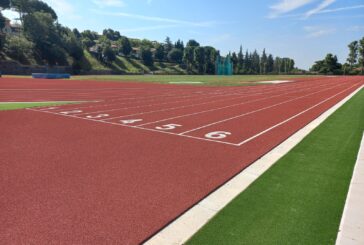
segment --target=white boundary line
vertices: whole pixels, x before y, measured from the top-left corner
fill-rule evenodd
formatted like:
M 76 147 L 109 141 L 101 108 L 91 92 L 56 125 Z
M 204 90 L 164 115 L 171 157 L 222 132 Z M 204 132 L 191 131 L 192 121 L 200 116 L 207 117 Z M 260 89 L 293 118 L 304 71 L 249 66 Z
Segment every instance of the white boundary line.
M 351 181 L 349 191 L 347 197 L 345 206 L 336 242 L 336 245 L 343 245 L 348 244 L 357 245 L 364 244 L 364 230 L 363 232 L 364 224 L 364 161 L 364 132 L 363 134 L 361 144 L 358 154 Z
M 332 107 L 316 119 L 304 127 L 278 146 L 248 167 L 222 186 L 213 192 L 164 228 L 144 243 L 147 245 L 178 245 L 184 243 L 191 237 L 232 200 L 242 192 L 257 179 L 277 161 L 287 153 L 334 112 L 361 90 L 364 86 L 363 85 L 348 96 Z

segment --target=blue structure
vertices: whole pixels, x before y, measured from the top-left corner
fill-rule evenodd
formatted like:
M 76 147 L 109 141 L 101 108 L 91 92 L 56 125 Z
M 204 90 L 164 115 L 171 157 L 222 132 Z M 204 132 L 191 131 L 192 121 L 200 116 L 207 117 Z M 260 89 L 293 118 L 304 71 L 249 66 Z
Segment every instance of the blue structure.
M 230 55 L 227 55 L 225 58 L 218 55 L 216 59 L 215 69 L 216 73 L 216 75 L 233 75 L 233 63 L 232 63 Z
M 33 73 L 32 76 L 32 78 L 43 79 L 70 79 L 71 77 L 71 75 L 70 74 L 54 73 Z

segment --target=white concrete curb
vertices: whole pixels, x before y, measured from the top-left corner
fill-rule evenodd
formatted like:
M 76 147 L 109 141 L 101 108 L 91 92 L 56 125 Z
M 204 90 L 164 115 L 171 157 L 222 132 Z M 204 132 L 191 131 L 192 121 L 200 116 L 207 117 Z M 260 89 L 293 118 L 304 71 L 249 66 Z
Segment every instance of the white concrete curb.
M 364 133 L 363 136 L 354 171 L 350 186 L 349 192 L 347 197 L 344 211 L 341 222 L 337 239 L 336 245 L 357 245 L 364 244 Z
M 312 131 L 346 102 L 362 89 L 364 86 L 362 86 L 310 123 L 265 155 L 218 189 L 201 201 L 144 243 L 150 245 L 177 245 L 182 244 L 190 238 L 215 215 L 231 201 L 257 179 L 278 160 L 287 153 Z

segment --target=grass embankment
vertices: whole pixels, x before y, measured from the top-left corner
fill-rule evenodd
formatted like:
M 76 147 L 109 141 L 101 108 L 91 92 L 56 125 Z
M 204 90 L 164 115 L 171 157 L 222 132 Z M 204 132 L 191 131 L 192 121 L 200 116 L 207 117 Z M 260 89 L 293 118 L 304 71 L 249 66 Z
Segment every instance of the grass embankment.
M 181 69 L 179 65 L 171 63 L 159 62 L 155 62 L 153 67 L 148 67 L 143 64 L 141 60 L 125 57 L 120 56 L 116 56 L 116 60 L 111 63 L 112 64 L 106 65 L 98 60 L 89 52 L 85 50 L 84 53 L 83 66 L 82 68 L 85 70 L 111 71 L 124 73 L 127 74 L 133 74 L 150 73 L 152 72 L 165 74 L 186 74 L 185 70 Z
M 142 75 L 104 75 L 99 76 L 73 76 L 73 79 L 82 80 L 92 80 L 115 81 L 126 81 L 131 82 L 136 81 L 157 83 L 161 83 L 165 84 L 179 82 L 192 82 L 198 85 L 228 86 L 236 86 L 251 85 L 258 81 L 284 80 L 298 78 L 308 78 L 313 76 L 291 75 L 242 75 L 226 76 L 204 75 Z
M 54 106 L 58 105 L 69 104 L 68 102 L 61 103 L 55 102 L 44 102 L 24 103 L 1 103 L 0 101 L 0 111 L 13 110 L 28 108 L 38 107 L 49 106 Z
M 330 117 L 248 188 L 219 213 L 186 244 L 316 244 L 335 244 L 337 234 L 355 162 L 364 128 L 364 89 Z

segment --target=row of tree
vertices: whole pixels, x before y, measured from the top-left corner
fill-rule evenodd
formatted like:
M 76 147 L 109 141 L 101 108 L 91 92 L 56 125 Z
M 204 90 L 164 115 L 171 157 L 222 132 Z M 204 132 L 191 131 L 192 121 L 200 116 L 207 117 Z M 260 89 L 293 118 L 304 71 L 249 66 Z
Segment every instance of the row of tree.
M 358 41 L 353 41 L 348 45 L 349 51 L 347 62 L 344 64 L 339 63 L 336 55 L 331 54 L 327 54 L 323 60 L 316 61 L 310 70 L 322 74 L 346 75 L 351 75 L 364 74 L 364 37 Z
M 195 40 L 190 40 L 185 44 L 180 39 L 173 43 L 169 37 L 162 43 L 147 40 L 131 39 L 112 29 L 105 29 L 101 34 L 88 30 L 80 32 L 76 29 L 71 30 L 58 23 L 56 12 L 49 6 L 40 0 L 0 0 L 0 10 L 11 9 L 19 13 L 19 19 L 23 32 L 19 35 L 5 35 L 1 31 L 0 51 L 4 52 L 10 57 L 26 64 L 30 59 L 34 59 L 37 63 L 53 65 L 72 65 L 75 69 L 79 70 L 85 67 L 84 51 L 88 49 L 100 61 L 107 65 L 115 61 L 118 55 L 133 58 L 141 59 L 145 65 L 153 67 L 154 62 L 169 62 L 178 64 L 189 73 L 202 74 L 214 74 L 216 58 L 221 53 L 212 46 L 202 46 Z M 276 57 L 263 51 L 261 55 L 256 51 L 252 52 L 245 51 L 240 46 L 240 51 L 229 54 L 234 67 L 234 74 L 255 74 L 288 73 L 293 72 L 295 63 L 293 59 Z M 5 19 L 0 12 L 0 31 L 5 25 Z

